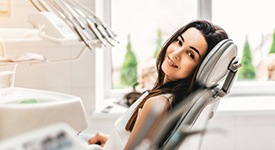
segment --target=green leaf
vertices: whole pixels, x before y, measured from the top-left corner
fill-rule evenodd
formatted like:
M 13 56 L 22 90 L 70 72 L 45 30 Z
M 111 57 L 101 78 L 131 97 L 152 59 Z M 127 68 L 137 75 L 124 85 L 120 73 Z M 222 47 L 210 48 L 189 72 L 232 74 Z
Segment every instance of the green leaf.
M 137 60 L 135 55 L 133 51 L 132 52 L 132 47 L 130 38 L 130 34 L 128 34 L 128 40 L 126 48 L 127 48 L 127 51 L 124 58 L 124 61 L 121 68 L 121 74 L 120 78 L 121 80 L 121 84 L 129 86 L 133 86 L 137 81 Z
M 256 77 L 256 73 L 255 69 L 252 64 L 252 57 L 250 47 L 248 40 L 247 36 L 245 42 L 243 54 L 241 63 L 242 65 L 241 69 L 240 70 L 238 75 L 238 79 L 255 79 Z
M 270 49 L 269 54 L 274 53 L 275 53 L 275 31 L 274 29 L 273 37 L 273 41 Z
M 157 43 L 156 48 L 154 54 L 154 58 L 157 58 L 158 54 L 162 47 L 162 34 L 161 30 L 158 30 L 157 35 L 157 41 L 156 45 Z

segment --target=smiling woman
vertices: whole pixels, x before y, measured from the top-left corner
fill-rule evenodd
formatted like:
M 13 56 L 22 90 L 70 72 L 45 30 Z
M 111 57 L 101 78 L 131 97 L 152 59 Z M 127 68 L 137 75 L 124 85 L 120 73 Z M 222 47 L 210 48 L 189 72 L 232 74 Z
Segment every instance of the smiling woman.
M 113 133 L 109 138 L 100 134 L 96 134 L 90 141 L 90 144 L 100 143 L 100 145 L 107 149 L 130 149 L 129 144 L 143 127 L 144 120 L 149 116 L 151 111 L 155 105 L 160 106 L 160 113 L 153 125 L 154 127 L 158 127 L 159 123 L 163 118 L 166 115 L 175 108 L 194 90 L 198 89 L 198 85 L 196 83 L 196 76 L 200 65 L 205 56 L 209 53 L 214 46 L 221 41 L 228 38 L 227 33 L 221 28 L 205 20 L 195 20 L 178 29 L 176 32 L 169 37 L 160 50 L 156 63 L 158 76 L 155 82 L 154 87 L 146 92 L 123 114 L 119 117 L 115 123 Z M 154 128 L 146 135 L 149 137 L 153 136 Z M 179 37 L 183 37 L 180 40 Z
M 187 77 L 193 72 L 193 68 L 195 68 L 205 55 L 206 54 L 207 46 L 208 48 L 207 43 L 202 33 L 195 28 L 190 28 L 177 38 L 175 42 L 171 43 L 171 45 L 167 48 L 167 52 L 162 66 L 162 69 L 167 75 L 165 79 L 167 83 L 167 81 L 172 81 Z M 201 42 L 196 42 L 199 41 Z

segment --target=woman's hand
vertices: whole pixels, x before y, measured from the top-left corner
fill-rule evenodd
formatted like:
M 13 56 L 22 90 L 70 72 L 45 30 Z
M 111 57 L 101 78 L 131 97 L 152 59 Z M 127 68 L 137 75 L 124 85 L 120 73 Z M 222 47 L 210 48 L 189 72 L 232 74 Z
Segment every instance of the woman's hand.
M 96 144 L 101 146 L 102 148 L 104 146 L 109 137 L 109 135 L 99 132 L 87 142 L 90 144 Z

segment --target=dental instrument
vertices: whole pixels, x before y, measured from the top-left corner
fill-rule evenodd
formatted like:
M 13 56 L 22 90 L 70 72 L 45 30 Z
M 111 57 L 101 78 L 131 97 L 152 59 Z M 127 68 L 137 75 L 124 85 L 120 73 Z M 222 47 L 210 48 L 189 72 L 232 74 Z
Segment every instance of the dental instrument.
M 71 16 L 79 25 L 82 29 L 83 32 L 89 40 L 95 39 L 95 35 L 88 29 L 85 23 L 77 13 L 69 6 L 68 5 L 68 4 L 63 2 L 63 1 L 60 0 L 55 2 L 59 2 L 59 6 L 65 10 L 63 11 L 69 12 L 67 13 L 71 14 Z
M 70 14 L 60 7 L 55 1 L 51 0 L 49 0 L 50 4 L 52 4 L 52 6 L 58 14 L 62 17 L 63 17 L 64 21 L 65 19 L 68 24 L 68 21 L 79 36 L 80 38 L 91 51 L 93 48 L 92 44 L 89 41 L 89 37 L 86 37 L 88 36 L 84 34 L 80 26 L 76 23 L 71 14 Z
M 105 33 L 106 32 L 108 36 L 105 37 L 109 37 L 116 42 L 119 43 L 119 42 L 116 38 L 116 34 L 104 23 L 91 11 L 84 6 L 84 5 L 79 2 L 75 0 L 71 0 L 73 1 L 69 1 L 75 6 L 77 6 L 78 9 L 82 10 L 82 12 L 84 12 L 89 19 L 91 19 L 92 23 L 93 21 L 95 25 L 101 32 L 101 33 Z
M 107 45 L 103 38 L 102 34 L 99 31 L 96 27 L 96 25 L 92 20 L 87 17 L 85 13 L 78 8 L 75 7 L 74 6 L 74 4 L 69 1 L 68 2 L 69 5 L 70 3 L 71 7 L 74 7 L 75 10 L 76 14 L 77 12 L 83 20 L 86 21 L 86 22 L 88 26 L 97 37 L 102 43 L 103 45 Z M 109 41 L 108 43 L 112 45 L 114 45 L 108 40 Z
M 115 38 L 116 35 L 97 17 L 89 10 L 84 6 L 77 2 L 70 1 L 64 0 L 39 0 L 33 1 L 35 0 L 30 0 L 37 10 L 42 12 L 44 11 L 53 12 L 55 13 L 61 18 L 77 33 L 80 38 L 80 40 L 84 42 L 86 46 L 90 49 L 92 48 L 93 44 L 92 40 L 97 39 L 106 47 L 107 43 L 112 46 L 114 46 L 113 42 L 112 41 L 118 42 Z

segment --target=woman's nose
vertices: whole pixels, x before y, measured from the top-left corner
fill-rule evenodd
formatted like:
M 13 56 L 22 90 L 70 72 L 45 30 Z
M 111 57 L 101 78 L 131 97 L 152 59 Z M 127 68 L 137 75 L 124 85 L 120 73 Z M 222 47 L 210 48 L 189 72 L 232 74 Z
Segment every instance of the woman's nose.
M 173 51 L 172 56 L 174 59 L 179 60 L 181 59 L 181 55 L 184 51 L 184 48 L 183 47 L 179 47 L 177 48 Z
M 171 54 L 171 55 L 173 59 L 178 60 L 180 60 L 180 55 L 178 53 L 174 52 Z

